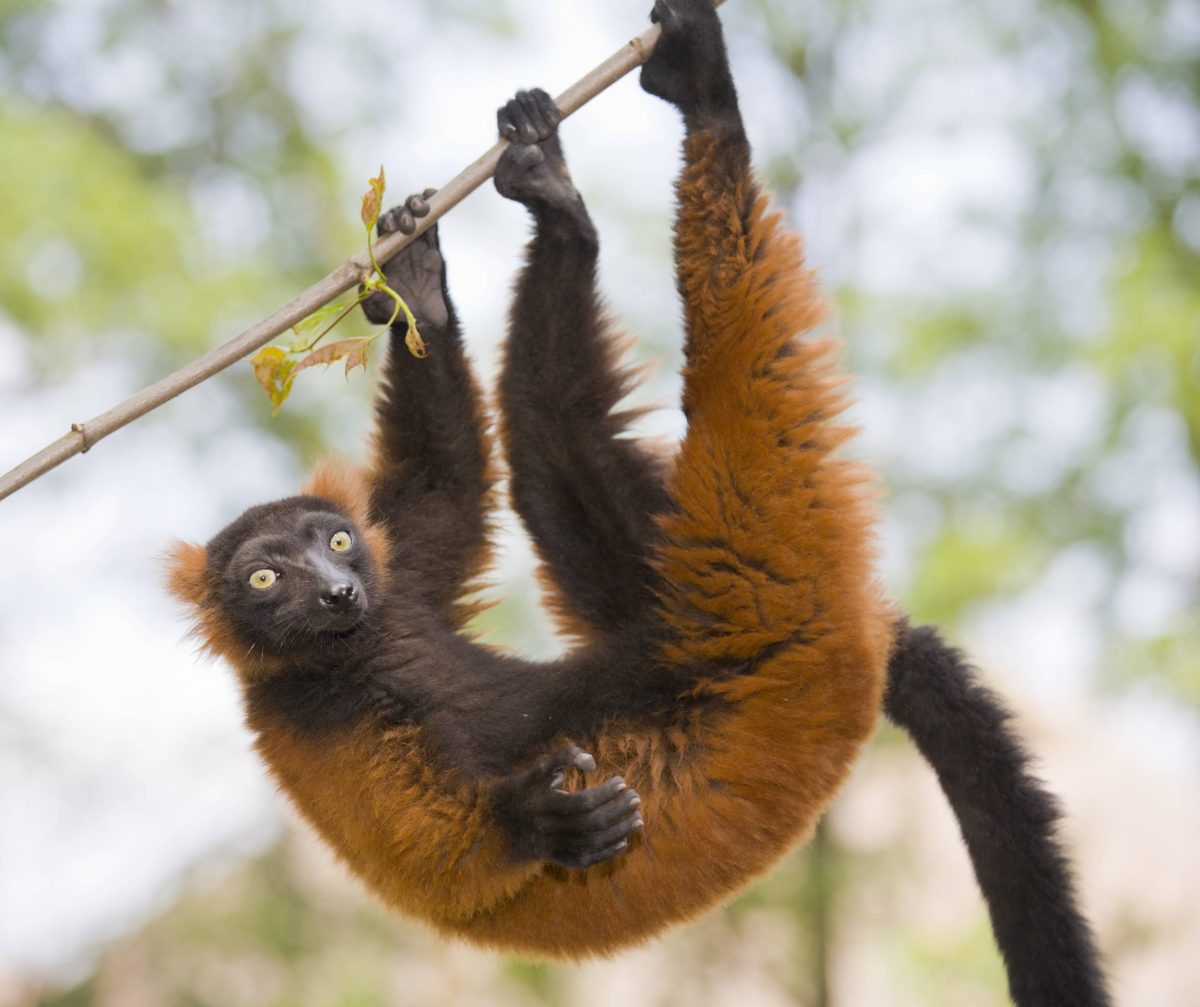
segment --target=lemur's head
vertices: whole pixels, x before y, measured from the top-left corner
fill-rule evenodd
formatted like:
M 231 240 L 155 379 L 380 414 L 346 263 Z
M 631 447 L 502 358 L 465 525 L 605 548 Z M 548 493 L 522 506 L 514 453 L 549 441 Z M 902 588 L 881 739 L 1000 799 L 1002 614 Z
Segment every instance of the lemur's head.
M 204 546 L 178 542 L 170 552 L 168 579 L 170 591 L 195 610 L 194 632 L 205 650 L 230 660 L 247 681 L 272 675 L 290 664 L 309 664 L 336 654 L 369 624 L 370 606 L 382 587 L 383 565 L 379 561 L 386 546 L 378 529 L 368 524 L 356 474 L 323 469 L 306 485 L 307 494 L 249 508 Z

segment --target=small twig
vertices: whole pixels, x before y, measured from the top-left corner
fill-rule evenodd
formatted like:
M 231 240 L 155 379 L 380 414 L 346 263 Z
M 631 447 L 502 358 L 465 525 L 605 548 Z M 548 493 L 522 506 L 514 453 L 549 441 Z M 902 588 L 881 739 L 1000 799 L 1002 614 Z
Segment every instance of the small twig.
M 70 432 L 0 477 L 0 501 L 77 454 L 87 451 L 103 438 L 242 359 L 357 284 L 370 263 L 366 253 L 359 253 L 263 320 L 179 370 L 140 391 L 118 405 L 84 423 L 72 423 Z M 429 198 L 429 213 L 418 221 L 414 235 L 395 233 L 380 240 L 374 248 L 379 263 L 389 259 L 491 177 L 507 142 L 502 139 Z M 653 51 L 660 29 L 654 25 L 631 41 L 554 99 L 563 116 L 568 116 L 645 61 Z

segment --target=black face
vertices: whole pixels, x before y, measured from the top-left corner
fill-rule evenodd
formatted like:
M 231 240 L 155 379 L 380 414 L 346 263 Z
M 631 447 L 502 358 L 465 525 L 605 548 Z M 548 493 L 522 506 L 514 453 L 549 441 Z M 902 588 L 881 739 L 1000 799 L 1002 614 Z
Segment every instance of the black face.
M 328 652 L 363 628 L 376 581 L 370 555 L 353 522 L 328 501 L 309 497 L 298 497 L 250 509 L 209 543 L 210 570 L 215 596 L 229 622 L 248 647 L 259 647 L 263 655 L 303 660 Z

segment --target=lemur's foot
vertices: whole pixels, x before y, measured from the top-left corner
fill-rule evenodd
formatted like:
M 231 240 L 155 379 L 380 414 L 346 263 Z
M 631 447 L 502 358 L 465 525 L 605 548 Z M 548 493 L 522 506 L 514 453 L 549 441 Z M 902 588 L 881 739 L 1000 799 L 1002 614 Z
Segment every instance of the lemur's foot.
M 446 325 L 449 317 L 445 287 L 445 263 L 440 251 L 436 224 L 400 251 L 382 266 L 388 285 L 405 300 L 419 322 L 438 327 Z M 418 220 L 429 213 L 428 199 L 436 190 L 427 188 L 422 195 L 411 195 L 404 203 L 393 208 L 379 218 L 377 232 L 381 237 L 396 232 L 411 234 L 415 231 Z M 364 300 L 362 305 L 366 317 L 374 324 L 386 324 L 395 312 L 396 301 L 384 292 L 376 291 Z M 403 324 L 402 314 L 397 321 Z
M 520 859 L 546 860 L 565 867 L 581 869 L 612 858 L 628 848 L 630 837 L 643 827 L 639 796 L 619 777 L 614 777 L 597 786 L 573 793 L 561 789 L 567 771 L 572 768 L 584 772 L 595 771 L 595 759 L 577 747 L 567 747 L 539 759 L 531 770 L 514 778 L 500 789 L 498 811 L 513 837 L 515 855 Z
M 653 52 L 641 69 L 640 80 L 643 89 L 674 104 L 686 115 L 719 117 L 731 111 L 736 114 L 736 96 L 724 43 L 721 25 L 712 0 L 656 0 L 650 16 L 652 21 L 660 25 L 662 32 Z
M 556 130 L 563 116 L 544 90 L 537 89 L 530 91 L 521 91 L 497 111 L 498 134 L 509 142 L 496 168 L 494 182 L 501 195 L 532 207 L 540 205 L 575 213 L 582 208 L 582 202 L 568 171 Z

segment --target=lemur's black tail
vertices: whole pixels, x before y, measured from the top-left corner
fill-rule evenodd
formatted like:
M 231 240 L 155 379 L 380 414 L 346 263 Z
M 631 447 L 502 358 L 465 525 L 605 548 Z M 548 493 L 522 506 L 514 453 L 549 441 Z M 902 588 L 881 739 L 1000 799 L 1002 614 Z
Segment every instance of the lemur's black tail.
M 1006 964 L 1010 994 L 1017 1007 L 1110 1007 L 1111 1003 L 1090 926 L 1076 905 L 1069 863 L 1056 839 L 1055 828 L 1059 813 L 1056 801 L 1030 773 L 1028 757 L 1008 723 L 1012 716 L 996 695 L 979 683 L 963 655 L 940 638 L 933 627 L 910 627 L 904 622 L 899 628 L 891 661 L 884 709 L 891 720 L 907 732 L 935 771 L 956 817 L 989 911 L 995 937 Z

